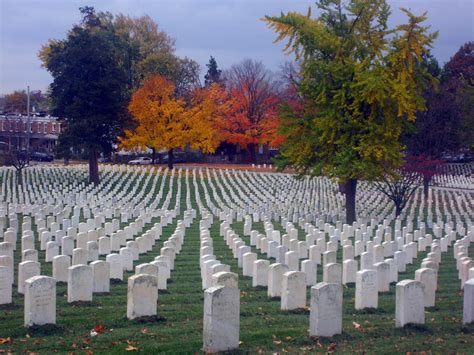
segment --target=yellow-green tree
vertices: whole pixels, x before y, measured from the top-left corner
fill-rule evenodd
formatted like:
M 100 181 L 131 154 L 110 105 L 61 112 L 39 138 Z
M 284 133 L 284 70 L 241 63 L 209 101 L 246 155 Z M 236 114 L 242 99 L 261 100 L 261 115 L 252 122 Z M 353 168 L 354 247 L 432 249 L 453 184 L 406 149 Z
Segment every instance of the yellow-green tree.
M 175 98 L 175 87 L 173 83 L 161 75 L 155 75 L 147 78 L 142 86 L 133 95 L 129 106 L 129 110 L 133 117 L 136 124 L 134 129 L 124 131 L 125 135 L 121 140 L 121 146 L 125 148 L 133 148 L 137 147 L 152 149 L 154 157 L 156 151 L 163 149 L 168 149 L 168 168 L 173 169 L 173 151 L 177 148 L 184 148 L 188 145 L 195 149 L 199 149 L 205 153 L 213 153 L 218 146 L 221 140 L 216 128 L 216 123 L 220 118 L 219 89 L 216 85 L 206 89 L 200 89 L 195 92 L 191 101 L 187 105 L 183 100 Z
M 299 87 L 300 94 L 304 99 L 304 112 L 298 111 L 288 106 L 281 111 L 282 131 L 286 139 L 279 162 L 280 167 L 291 165 L 301 173 L 322 174 L 338 179 L 346 195 L 346 219 L 349 224 L 356 220 L 355 199 L 358 179 L 374 180 L 389 172 L 393 172 L 401 165 L 404 147 L 400 142 L 400 136 L 407 124 L 415 119 L 415 112 L 425 109 L 422 94 L 423 86 L 433 80 L 420 63 L 436 35 L 428 33 L 428 27 L 421 26 L 427 15 L 417 16 L 403 9 L 409 21 L 390 30 L 387 25 L 389 7 L 385 0 L 318 0 L 319 17 L 313 18 L 310 9 L 306 15 L 292 12 L 275 17 L 265 17 L 268 26 L 278 34 L 276 41 L 287 40 L 285 51 L 295 54 L 301 65 L 302 82 Z

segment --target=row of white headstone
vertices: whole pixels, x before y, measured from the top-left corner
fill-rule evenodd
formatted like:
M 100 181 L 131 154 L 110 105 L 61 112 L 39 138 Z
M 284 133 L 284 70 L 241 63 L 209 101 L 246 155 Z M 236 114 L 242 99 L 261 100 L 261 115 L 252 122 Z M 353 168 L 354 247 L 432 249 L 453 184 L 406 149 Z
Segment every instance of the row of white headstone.
M 91 260 L 89 250 L 82 248 L 73 249 L 73 266 L 70 268 L 70 255 L 57 255 L 48 260 L 48 254 L 45 260 L 53 262 L 53 275 L 57 281 L 63 281 L 68 282 L 68 302 L 92 300 L 92 292 L 109 292 L 110 278 L 122 279 L 124 269 L 129 271 L 133 266 L 133 260 L 138 259 L 138 254 L 146 252 L 151 249 L 161 233 L 161 224 L 158 228 L 156 223 L 153 229 L 136 238 L 138 242 L 133 241 L 127 242 L 127 249 L 130 245 L 130 253 L 125 253 L 125 248 L 121 248 L 121 254 L 108 254 L 105 261 L 93 261 L 88 267 L 87 263 Z M 185 222 L 178 222 L 176 233 L 166 242 L 161 250 L 162 255 L 156 258 L 153 263 L 137 265 L 136 273 L 154 273 L 158 276 L 157 285 L 162 289 L 166 289 L 166 280 L 169 276 L 169 272 L 172 267 L 171 262 L 174 261 L 175 249 L 180 248 L 184 234 L 184 223 L 190 225 L 193 213 L 185 211 Z M 19 264 L 19 291 L 22 292 L 27 279 L 30 280 L 30 276 L 39 275 L 39 264 L 37 260 L 37 253 L 34 249 L 36 260 L 26 260 Z M 23 238 L 31 238 L 31 221 L 23 224 L 23 230 L 26 234 Z M 25 314 L 37 313 L 39 318 L 42 319 L 41 312 L 37 310 L 33 312 L 26 310 L 31 308 L 32 304 L 27 302 L 25 306 Z M 6 302 L 11 302 L 11 289 L 10 292 L 2 292 Z M 2 274 L 12 274 L 12 267 L 3 267 Z M 25 318 L 25 325 L 35 324 L 34 318 Z M 141 248 L 140 238 L 150 243 L 143 243 L 144 249 Z M 6 277 L 7 283 L 11 286 L 12 277 Z M 77 243 L 81 233 L 74 236 Z M 139 230 L 135 230 L 132 236 L 141 231 L 142 225 Z M 12 260 L 13 254 L 4 257 Z M 137 312 L 133 312 L 131 317 L 135 317 Z M 54 228 L 54 222 L 49 226 Z M 29 256 L 24 251 L 23 256 Z M 16 236 L 16 232 L 9 233 Z M 133 245 L 129 243 L 136 243 L 139 245 Z M 42 234 L 50 232 L 43 231 Z M 98 233 L 87 233 L 97 235 Z M 12 262 L 7 263 L 12 266 Z M 46 317 L 48 323 L 50 319 Z
M 139 317 L 156 315 L 158 293 L 158 289 L 166 289 L 166 280 L 170 277 L 169 273 L 174 267 L 174 258 L 181 250 L 186 226 L 183 221 L 178 221 L 178 225 L 173 235 L 161 250 L 162 255 L 158 256 L 153 262 L 137 265 L 135 269 L 135 275 L 128 278 L 127 317 L 133 319 Z M 23 286 L 21 291 L 25 294 L 24 311 L 24 326 L 51 324 L 56 324 L 56 279 L 46 276 L 39 275 L 39 262 L 28 261 L 24 266 L 20 262 L 19 279 L 26 278 L 21 284 Z M 68 287 L 67 298 L 68 302 L 85 301 L 92 301 L 93 293 L 109 292 L 110 288 L 111 269 L 118 265 L 120 274 L 123 272 L 121 261 L 116 262 L 112 260 L 113 255 L 107 255 L 107 261 L 94 261 L 89 265 L 85 264 L 75 265 L 67 268 L 68 274 Z M 10 285 L 10 289 L 0 288 L 1 299 L 7 303 L 11 303 L 11 284 L 7 267 L 0 266 L 0 285 Z M 187 224 L 192 223 L 192 217 L 188 217 Z
M 293 240 L 297 250 L 285 252 L 285 263 L 270 264 L 269 260 L 256 260 L 257 256 L 229 227 L 228 217 L 224 217 L 219 230 L 243 271 L 243 275 L 253 277 L 253 286 L 268 286 L 269 297 L 281 297 L 281 306 L 283 310 L 306 307 L 306 287 L 315 284 L 316 267 L 317 263 L 310 260 L 304 260 L 301 264 L 302 271 L 289 271 L 289 264 L 298 270 L 299 259 L 307 257 L 307 245 L 303 244 L 303 254 L 301 250 L 301 241 Z M 374 264 L 372 256 L 368 257 L 369 252 L 363 252 L 361 257 L 368 268 L 357 272 L 357 261 L 353 260 L 354 252 L 351 245 L 345 245 L 343 255 L 344 265 L 354 273 L 356 285 L 356 294 L 355 309 L 378 308 L 378 292 L 389 291 L 389 283 L 397 280 L 399 271 L 404 271 L 406 263 L 412 263 L 419 246 L 424 252 L 425 248 L 424 238 L 432 242 L 430 235 L 418 239 L 418 246 L 412 242 L 412 235 L 407 233 L 404 237 L 415 248 L 395 252 L 395 263 L 383 261 Z M 437 284 L 437 272 L 441 258 L 440 240 L 435 240 L 431 245 L 432 252 L 428 254 L 428 258 L 423 260 L 421 269 L 415 271 L 415 280 L 404 280 L 396 284 L 396 304 L 395 325 L 400 328 L 409 323 L 423 324 L 425 307 L 434 307 Z M 347 275 L 341 278 L 341 267 L 336 262 L 337 239 L 336 250 L 324 252 L 324 282 L 312 287 L 311 296 L 310 335 L 330 336 L 342 332 L 342 279 L 348 279 Z M 219 265 L 212 253 L 212 240 L 203 229 L 201 235 L 201 262 L 205 269 L 202 280 L 212 278 L 214 268 Z M 245 216 L 244 233 L 249 235 L 258 249 L 262 249 L 259 241 L 267 238 L 256 231 L 250 231 L 251 223 L 249 216 Z M 472 322 L 472 314 L 474 307 L 472 300 L 472 289 L 464 297 L 464 323 Z M 325 299 L 340 300 L 340 307 L 335 303 L 321 307 L 317 302 Z M 270 230 L 272 243 L 276 243 L 280 249 L 279 232 Z M 218 351 L 228 350 L 231 343 L 226 337 Z M 473 233 L 461 240 L 466 244 L 470 244 Z M 451 235 L 445 239 L 451 244 L 454 240 Z M 457 256 L 462 258 L 463 246 Z M 406 260 L 406 254 L 410 255 L 410 261 Z M 384 256 L 381 248 L 382 261 Z M 317 260 L 321 261 L 320 253 Z M 469 261 L 464 261 L 467 267 Z M 327 314 L 321 309 L 328 310 Z M 308 284 L 308 275 L 311 280 Z M 448 249 L 446 244 L 443 249 Z M 278 253 L 274 256 L 278 259 Z M 231 337 L 235 339 L 235 334 Z
M 407 227 L 406 231 L 401 230 L 400 225 L 395 227 L 395 241 L 391 241 L 391 232 L 387 234 L 385 229 L 390 222 L 395 221 L 395 225 L 401 221 L 385 214 L 389 211 L 385 209 L 374 209 L 375 215 L 379 212 L 389 217 L 384 220 L 383 225 L 377 224 L 382 220 L 380 215 L 365 224 L 370 231 L 364 236 L 364 229 L 362 221 L 352 226 L 342 225 L 335 221 L 336 227 L 330 225 L 323 220 L 314 219 L 314 215 L 308 215 L 308 211 L 314 206 L 314 200 L 301 198 L 300 193 L 310 188 L 310 197 L 313 191 L 323 188 L 322 197 L 326 201 L 319 212 L 327 213 L 327 208 L 335 207 L 336 211 L 329 214 L 327 220 L 333 220 L 339 215 L 342 204 L 340 195 L 331 195 L 331 185 L 325 179 L 320 179 L 315 182 L 294 183 L 286 176 L 279 174 L 260 174 L 236 172 L 230 172 L 214 169 L 194 170 L 192 174 L 196 200 L 200 214 L 204 215 L 204 211 L 208 207 L 212 214 L 226 220 L 230 223 L 236 217 L 238 221 L 245 218 L 247 231 L 252 232 L 251 227 L 252 218 L 254 222 L 262 220 L 266 223 L 266 234 L 261 235 L 253 233 L 253 245 L 251 236 L 251 246 L 255 246 L 270 257 L 275 257 L 281 266 L 275 266 L 280 269 L 275 272 L 273 292 L 282 296 L 282 309 L 289 309 L 302 301 L 294 302 L 293 285 L 302 285 L 306 292 L 306 286 L 313 286 L 316 282 L 316 268 L 322 257 L 323 271 L 323 281 L 330 285 L 340 285 L 343 281 L 350 282 L 356 277 L 356 289 L 358 278 L 361 292 L 367 289 L 364 284 L 372 285 L 372 289 L 379 291 L 379 283 L 380 275 L 386 275 L 386 265 L 377 265 L 388 263 L 390 270 L 403 271 L 408 259 L 416 258 L 416 252 L 427 246 L 431 246 L 432 255 L 425 261 L 427 267 L 442 253 L 436 250 L 446 248 L 456 237 L 449 234 L 455 229 L 462 236 L 465 227 L 472 231 L 469 217 L 465 219 L 467 212 L 460 209 L 470 205 L 464 205 L 465 198 L 461 196 L 462 205 L 457 203 L 458 199 L 453 203 L 449 205 L 454 211 L 453 215 L 455 222 L 458 216 L 462 216 L 465 222 L 450 224 L 451 219 L 444 223 L 437 220 L 433 228 L 436 239 L 432 241 L 424 232 L 417 236 L 414 230 L 415 239 L 408 237 L 413 228 Z M 240 265 L 244 270 L 244 275 L 253 277 L 257 286 L 260 282 L 269 284 L 270 274 L 261 271 L 271 268 L 268 260 L 256 260 L 256 254 L 251 252 L 242 240 L 232 233 L 228 233 L 225 237 L 229 247 L 233 248 L 234 257 L 238 258 Z M 119 190 L 104 186 L 100 186 L 108 193 L 102 194 L 99 189 L 88 190 L 88 186 L 84 186 L 86 193 L 78 196 L 79 203 L 84 203 L 87 198 L 91 198 L 91 203 L 87 202 L 82 208 L 85 215 L 91 212 L 100 203 L 94 194 L 105 196 L 110 201 L 112 195 Z M 211 255 L 204 252 L 201 256 L 208 259 L 202 261 L 203 288 L 213 286 L 213 281 L 214 274 L 227 271 L 226 265 L 212 262 Z M 278 236 L 267 223 L 280 218 L 290 237 Z M 212 239 L 206 231 L 205 222 L 201 229 L 201 248 L 212 247 Z M 297 224 L 307 232 L 313 227 L 305 241 L 298 241 L 297 236 L 297 230 L 290 221 Z M 375 200 L 371 198 L 371 190 L 367 188 L 366 204 L 381 205 L 382 200 L 379 195 Z M 277 199 L 269 186 L 277 186 L 282 189 L 282 194 L 289 203 Z M 120 182 L 120 169 L 111 169 L 108 182 Z M 432 194 L 434 203 L 440 205 L 443 197 L 451 192 L 437 192 Z M 342 266 L 336 262 L 336 252 L 341 244 L 344 253 Z M 128 195 L 121 195 L 121 200 L 132 205 L 140 202 Z M 190 203 L 188 177 L 188 170 L 186 170 L 186 202 L 189 208 Z M 144 190 L 137 191 L 135 186 L 132 195 L 136 193 L 137 198 L 145 197 L 152 206 L 156 201 L 152 201 L 142 194 Z M 407 226 L 416 219 L 413 213 L 415 204 L 411 204 Z M 197 175 L 204 193 L 204 199 L 207 207 L 203 203 L 197 187 Z M 361 270 L 357 272 L 357 262 L 353 258 L 361 254 Z M 146 175 L 142 169 L 137 179 L 148 181 L 151 175 L 144 179 Z M 327 243 L 325 239 L 319 233 L 329 234 L 330 239 Z M 26 207 L 17 205 L 12 207 L 16 212 Z M 172 189 L 170 189 L 165 202 L 170 202 Z M 54 229 L 53 221 L 51 217 L 47 227 Z M 383 258 L 394 255 L 393 263 Z M 150 274 L 140 273 L 147 268 L 141 267 L 137 276 Z M 355 241 L 355 247 L 348 243 L 352 237 Z M 386 285 L 386 277 L 382 277 L 380 284 Z M 173 211 L 175 215 L 179 210 L 179 203 Z M 436 269 L 436 265 L 432 265 L 426 268 L 432 270 Z M 290 188 L 285 190 L 286 182 L 290 182 Z M 448 236 L 441 238 L 442 229 Z M 301 262 L 301 273 L 299 269 L 300 259 L 308 259 Z M 459 272 L 466 276 L 465 267 Z M 137 170 L 127 169 L 127 173 L 132 173 Z M 27 194 L 23 196 L 16 196 L 26 200 Z M 122 222 L 129 217 L 122 215 Z M 418 227 L 423 228 L 418 219 Z M 316 222 L 314 227 L 308 222 Z M 469 286 L 470 281 L 462 283 Z M 372 240 L 372 234 L 375 230 L 375 236 Z M 49 255 L 54 254 L 54 247 Z M 462 265 L 468 260 L 461 260 Z M 88 239 L 87 243 L 96 241 Z M 462 254 L 459 259 L 467 257 Z M 285 264 L 289 271 L 285 272 Z M 181 191 L 178 187 L 178 197 Z M 182 182 L 178 178 L 178 185 Z M 86 233 L 86 229 L 79 233 Z M 219 314 L 218 310 L 212 314 Z M 437 216 L 441 214 L 436 210 Z M 108 229 L 106 224 L 103 229 Z M 49 213 L 55 209 L 49 209 Z M 79 216 L 76 212 L 73 216 Z M 96 234 L 92 233 L 93 239 Z M 203 175 L 205 171 L 207 178 Z M 15 197 L 11 194 L 9 198 Z M 395 274 L 391 271 L 390 275 Z

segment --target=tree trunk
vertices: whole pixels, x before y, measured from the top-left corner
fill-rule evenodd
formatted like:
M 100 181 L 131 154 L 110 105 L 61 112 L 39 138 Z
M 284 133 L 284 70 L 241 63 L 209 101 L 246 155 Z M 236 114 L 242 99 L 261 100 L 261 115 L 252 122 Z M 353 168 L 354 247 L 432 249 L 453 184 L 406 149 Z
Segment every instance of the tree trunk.
M 171 171 L 173 168 L 173 161 L 174 157 L 173 152 L 173 148 L 172 148 L 168 150 L 168 167 Z
M 248 149 L 250 156 L 250 162 L 253 163 L 257 163 L 256 158 L 256 145 L 254 143 L 250 143 L 252 144 L 249 144 Z
M 21 168 L 16 170 L 17 176 L 17 182 L 18 186 L 21 186 L 23 182 L 22 173 L 23 168 L 22 170 Z
M 155 148 L 151 148 L 152 150 L 152 164 L 155 164 L 156 156 L 156 150 Z
M 355 221 L 356 221 L 356 216 L 355 203 L 356 195 L 357 179 L 350 179 L 345 183 L 344 190 L 346 197 L 346 223 L 350 225 Z
M 89 154 L 89 181 L 95 185 L 98 185 L 100 181 L 99 174 L 98 165 L 97 152 L 95 149 L 91 148 Z
M 429 189 L 429 185 L 431 181 L 432 178 L 433 177 L 424 175 L 423 178 L 423 185 L 424 199 L 426 200 L 428 199 Z
M 401 214 L 402 210 L 401 204 L 396 202 L 395 203 L 396 213 L 396 217 L 397 217 Z

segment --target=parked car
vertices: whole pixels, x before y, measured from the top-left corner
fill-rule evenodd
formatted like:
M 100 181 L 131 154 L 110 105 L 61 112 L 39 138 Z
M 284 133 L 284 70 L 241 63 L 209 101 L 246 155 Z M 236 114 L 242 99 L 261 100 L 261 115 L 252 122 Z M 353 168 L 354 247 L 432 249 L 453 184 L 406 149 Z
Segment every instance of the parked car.
M 34 161 L 46 162 L 50 162 L 54 160 L 54 156 L 50 154 L 41 152 L 34 152 L 30 154 L 30 159 Z
M 112 162 L 110 158 L 108 157 L 100 157 L 99 159 L 98 157 L 98 162 L 101 163 L 108 163 Z
M 152 164 L 152 159 L 148 157 L 139 157 L 139 158 L 132 160 L 128 162 L 131 165 L 147 165 Z
M 173 155 L 173 163 L 182 163 L 186 162 L 186 158 L 185 153 L 179 152 L 175 152 Z M 164 163 L 168 163 L 169 157 L 170 156 L 166 153 L 163 157 L 162 162 Z

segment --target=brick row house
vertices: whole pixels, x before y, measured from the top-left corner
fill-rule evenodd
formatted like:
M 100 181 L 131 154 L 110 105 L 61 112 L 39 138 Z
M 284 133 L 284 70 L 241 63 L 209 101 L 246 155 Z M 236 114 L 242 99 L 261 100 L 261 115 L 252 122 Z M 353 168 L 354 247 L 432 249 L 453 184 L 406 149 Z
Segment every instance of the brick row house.
M 30 140 L 30 145 L 35 151 L 49 152 L 53 152 L 55 146 L 61 131 L 61 124 L 56 117 L 44 116 L 33 116 L 28 120 L 27 116 L 3 115 L 0 118 L 0 140 L 4 149 L 16 148 L 25 149 L 27 145 L 28 136 Z M 29 133 L 27 129 L 31 126 Z

